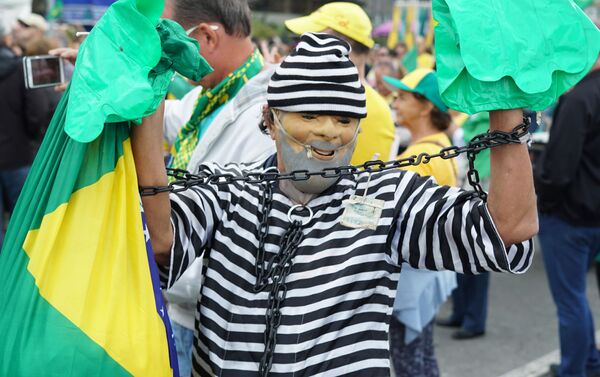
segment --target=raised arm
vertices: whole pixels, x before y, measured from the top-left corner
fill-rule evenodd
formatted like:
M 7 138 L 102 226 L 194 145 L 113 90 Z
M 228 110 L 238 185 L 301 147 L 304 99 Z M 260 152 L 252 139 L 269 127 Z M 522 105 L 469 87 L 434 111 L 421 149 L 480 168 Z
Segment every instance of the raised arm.
M 163 155 L 163 123 L 164 101 L 154 114 L 143 119 L 141 126 L 132 126 L 131 139 L 139 186 L 163 186 L 167 184 L 167 178 Z M 161 193 L 153 196 L 146 196 L 142 198 L 155 258 L 158 264 L 164 266 L 169 264 L 171 247 L 173 240 L 173 232 L 170 220 L 171 206 L 168 193 Z
M 400 207 L 397 225 L 394 230 L 391 259 L 409 263 L 414 268 L 437 270 L 447 269 L 463 273 L 477 273 L 488 271 L 523 273 L 529 268 L 533 256 L 532 237 L 538 230 L 536 207 L 531 166 L 526 145 L 504 145 L 492 149 L 491 154 L 492 179 L 487 205 L 471 192 L 449 187 L 439 187 L 430 179 L 410 174 L 404 176 L 397 190 Z M 522 110 L 495 111 L 490 114 L 492 130 L 510 131 L 522 122 Z M 394 245 L 400 253 L 395 255 Z
M 530 239 L 538 232 L 538 220 L 531 163 L 526 145 L 506 145 L 491 149 L 491 174 L 488 201 L 488 207 L 490 214 L 505 245 L 509 246 Z M 490 111 L 490 130 L 509 131 L 522 122 L 523 114 L 521 109 Z

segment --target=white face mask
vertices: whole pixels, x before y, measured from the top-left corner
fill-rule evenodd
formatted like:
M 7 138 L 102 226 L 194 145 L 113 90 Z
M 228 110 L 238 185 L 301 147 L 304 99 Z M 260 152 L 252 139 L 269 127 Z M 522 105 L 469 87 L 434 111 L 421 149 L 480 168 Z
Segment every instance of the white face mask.
M 321 141 L 316 141 L 309 144 L 302 143 L 287 133 L 278 118 L 276 114 L 273 114 L 275 123 L 280 131 L 281 136 L 278 141 L 279 149 L 287 173 L 300 170 L 306 170 L 311 172 L 318 171 L 327 168 L 332 168 L 340 166 L 346 166 L 349 164 L 356 145 L 356 141 L 359 127 L 357 127 L 357 131 L 351 141 L 346 144 L 342 145 Z M 337 182 L 338 178 L 329 178 L 318 176 L 311 176 L 308 180 L 298 181 L 290 181 L 300 192 L 311 194 L 320 194 Z M 313 156 L 312 147 L 324 150 L 334 150 L 334 156 L 329 160 L 322 160 Z M 299 145 L 304 149 L 297 152 L 295 151 L 291 144 Z

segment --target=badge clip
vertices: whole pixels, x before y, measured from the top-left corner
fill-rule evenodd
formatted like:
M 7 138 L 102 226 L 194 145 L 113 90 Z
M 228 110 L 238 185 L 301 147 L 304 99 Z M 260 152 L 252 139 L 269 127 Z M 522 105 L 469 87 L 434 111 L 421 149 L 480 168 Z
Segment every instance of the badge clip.
M 348 199 L 343 202 L 345 208 L 340 221 L 341 225 L 351 228 L 360 229 L 369 229 L 374 230 L 376 229 L 384 207 L 385 202 L 379 199 L 369 198 L 367 196 L 372 174 L 370 172 L 366 186 L 366 187 L 362 196 L 352 195 Z

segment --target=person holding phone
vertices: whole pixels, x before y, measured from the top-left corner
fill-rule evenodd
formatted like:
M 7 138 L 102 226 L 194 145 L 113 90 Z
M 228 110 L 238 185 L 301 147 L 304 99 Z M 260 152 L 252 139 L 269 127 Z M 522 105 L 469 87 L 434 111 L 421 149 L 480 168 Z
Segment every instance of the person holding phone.
M 0 26 L 0 168 L 0 250 L 2 246 L 5 231 L 4 212 L 10 213 L 14 207 L 34 158 L 36 147 L 44 130 L 52 116 L 52 108 L 48 97 L 44 91 L 26 89 L 22 59 L 16 55 L 7 45 L 4 29 Z

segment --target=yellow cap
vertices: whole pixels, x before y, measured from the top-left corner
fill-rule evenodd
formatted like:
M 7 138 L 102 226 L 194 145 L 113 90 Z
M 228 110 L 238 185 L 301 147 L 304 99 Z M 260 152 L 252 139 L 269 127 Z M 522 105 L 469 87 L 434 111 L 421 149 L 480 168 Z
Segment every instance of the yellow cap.
M 320 32 L 328 28 L 330 28 L 343 35 L 370 48 L 374 46 L 374 41 L 371 37 L 372 25 L 368 16 L 362 8 L 356 4 L 347 2 L 334 2 L 326 4 L 307 16 L 292 19 L 285 21 L 286 27 L 291 31 L 300 35 L 306 32 Z

